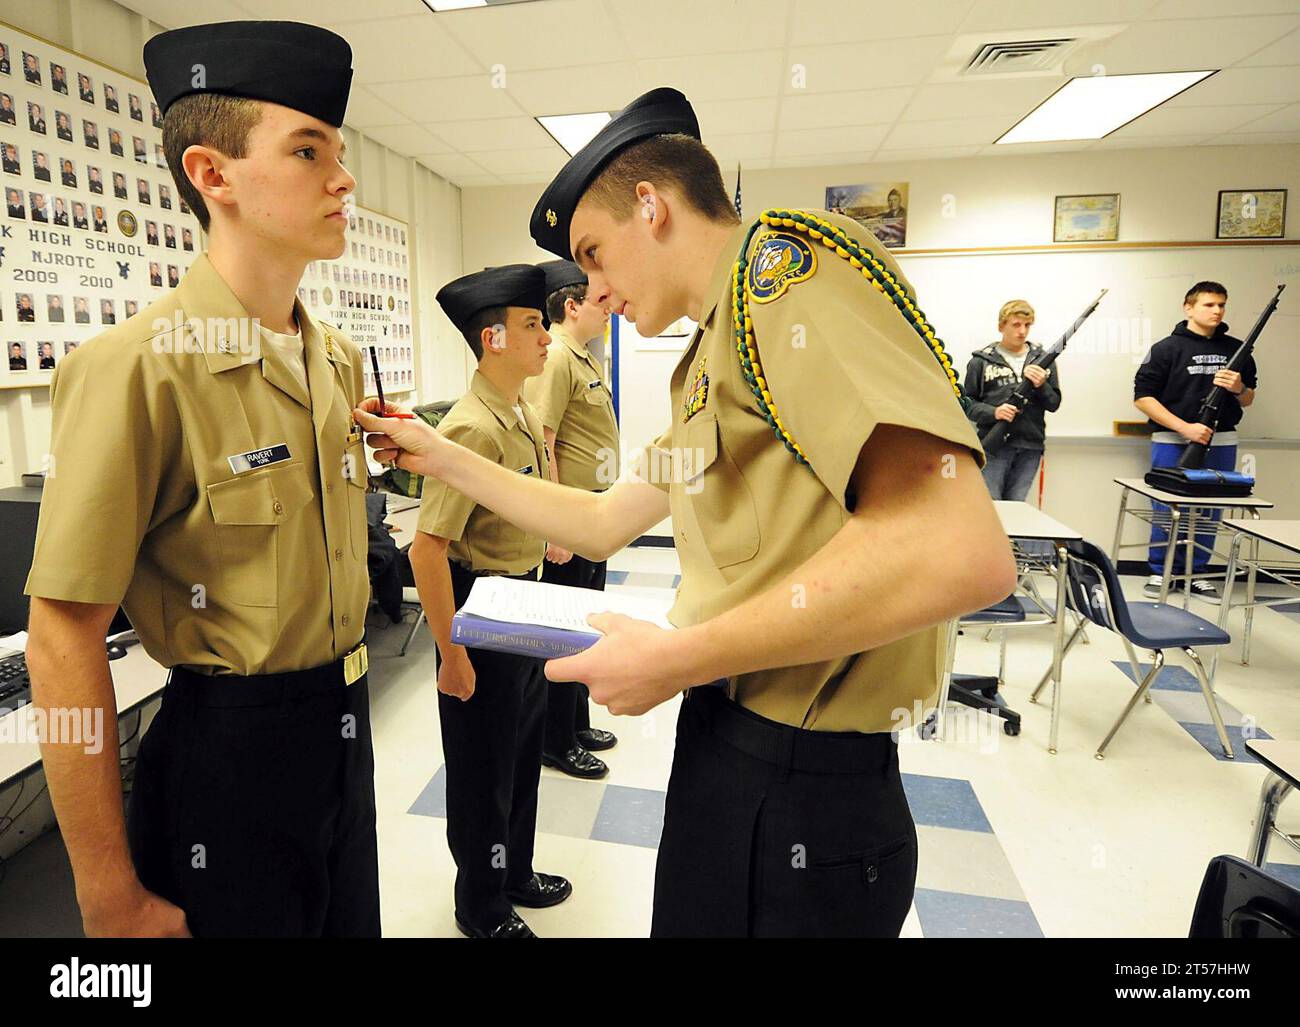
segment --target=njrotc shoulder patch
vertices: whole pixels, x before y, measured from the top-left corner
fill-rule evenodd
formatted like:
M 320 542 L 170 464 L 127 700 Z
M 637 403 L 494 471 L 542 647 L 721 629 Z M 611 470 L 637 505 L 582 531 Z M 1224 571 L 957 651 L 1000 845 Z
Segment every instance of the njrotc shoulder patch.
M 794 233 L 779 231 L 768 231 L 758 238 L 748 270 L 748 290 L 751 298 L 758 303 L 772 302 L 782 296 L 790 286 L 811 278 L 817 268 L 816 253 L 805 239 Z
M 706 369 L 707 355 L 702 355 L 691 384 L 684 394 L 683 411 L 683 423 L 687 422 L 706 405 L 708 395 L 709 379 Z

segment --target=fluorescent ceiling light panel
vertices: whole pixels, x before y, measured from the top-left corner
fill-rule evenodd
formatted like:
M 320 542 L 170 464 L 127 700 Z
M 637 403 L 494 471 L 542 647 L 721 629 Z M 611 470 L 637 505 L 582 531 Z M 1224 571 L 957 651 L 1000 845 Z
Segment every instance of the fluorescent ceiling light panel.
M 1102 138 L 1212 75 L 1214 71 L 1185 72 L 1120 75 L 1102 75 L 1072 79 L 995 142 L 1002 144 L 1093 139 Z
M 551 116 L 542 116 L 535 119 L 572 157 L 590 141 L 611 118 L 610 112 L 594 112 L 590 113 Z

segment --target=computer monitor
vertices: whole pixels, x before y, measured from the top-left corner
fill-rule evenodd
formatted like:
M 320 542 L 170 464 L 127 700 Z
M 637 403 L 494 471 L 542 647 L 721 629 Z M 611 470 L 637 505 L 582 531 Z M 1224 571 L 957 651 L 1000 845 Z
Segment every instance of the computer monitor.
M 0 490 L 0 594 L 0 636 L 27 629 L 29 598 L 23 593 L 33 556 L 40 501 L 43 489 L 34 487 L 14 487 Z
M 43 490 L 39 487 L 0 488 L 0 636 L 27 630 L 30 601 L 24 591 L 34 552 L 39 509 Z M 119 608 L 107 632 L 109 636 L 128 630 L 131 626 L 123 610 Z

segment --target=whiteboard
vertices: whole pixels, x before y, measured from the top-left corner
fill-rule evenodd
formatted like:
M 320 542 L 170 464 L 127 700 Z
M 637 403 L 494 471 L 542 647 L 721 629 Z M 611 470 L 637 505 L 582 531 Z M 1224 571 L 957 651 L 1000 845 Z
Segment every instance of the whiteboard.
M 996 320 L 1001 303 L 1014 298 L 1026 299 L 1037 311 L 1030 339 L 1047 348 L 1105 288 L 1111 290 L 1059 359 L 1063 398 L 1061 409 L 1047 418 L 1048 436 L 1112 436 L 1115 420 L 1145 420 L 1132 404 L 1132 382 L 1146 351 L 1183 319 L 1182 300 L 1187 288 L 1202 278 L 1221 282 L 1230 291 L 1225 319 L 1235 337 L 1244 339 L 1278 284 L 1288 285 L 1254 352 L 1259 374 L 1259 391 L 1240 428 L 1245 438 L 1300 439 L 1300 245 L 1184 247 L 1143 250 L 1067 251 L 1044 253 L 894 254 L 917 291 L 919 304 L 938 331 L 963 378 L 970 353 L 998 339 Z

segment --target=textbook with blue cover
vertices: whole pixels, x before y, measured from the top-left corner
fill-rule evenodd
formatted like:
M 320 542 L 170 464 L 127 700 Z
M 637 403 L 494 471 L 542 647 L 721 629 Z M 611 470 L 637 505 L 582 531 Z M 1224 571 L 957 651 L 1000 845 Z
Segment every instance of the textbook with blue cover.
M 611 612 L 651 622 L 666 629 L 673 628 L 667 617 L 671 599 L 615 593 L 549 583 L 500 577 L 481 577 L 474 582 L 468 599 L 452 620 L 452 643 L 463 646 L 552 659 L 578 653 L 595 644 L 602 635 L 587 623 L 588 614 Z

